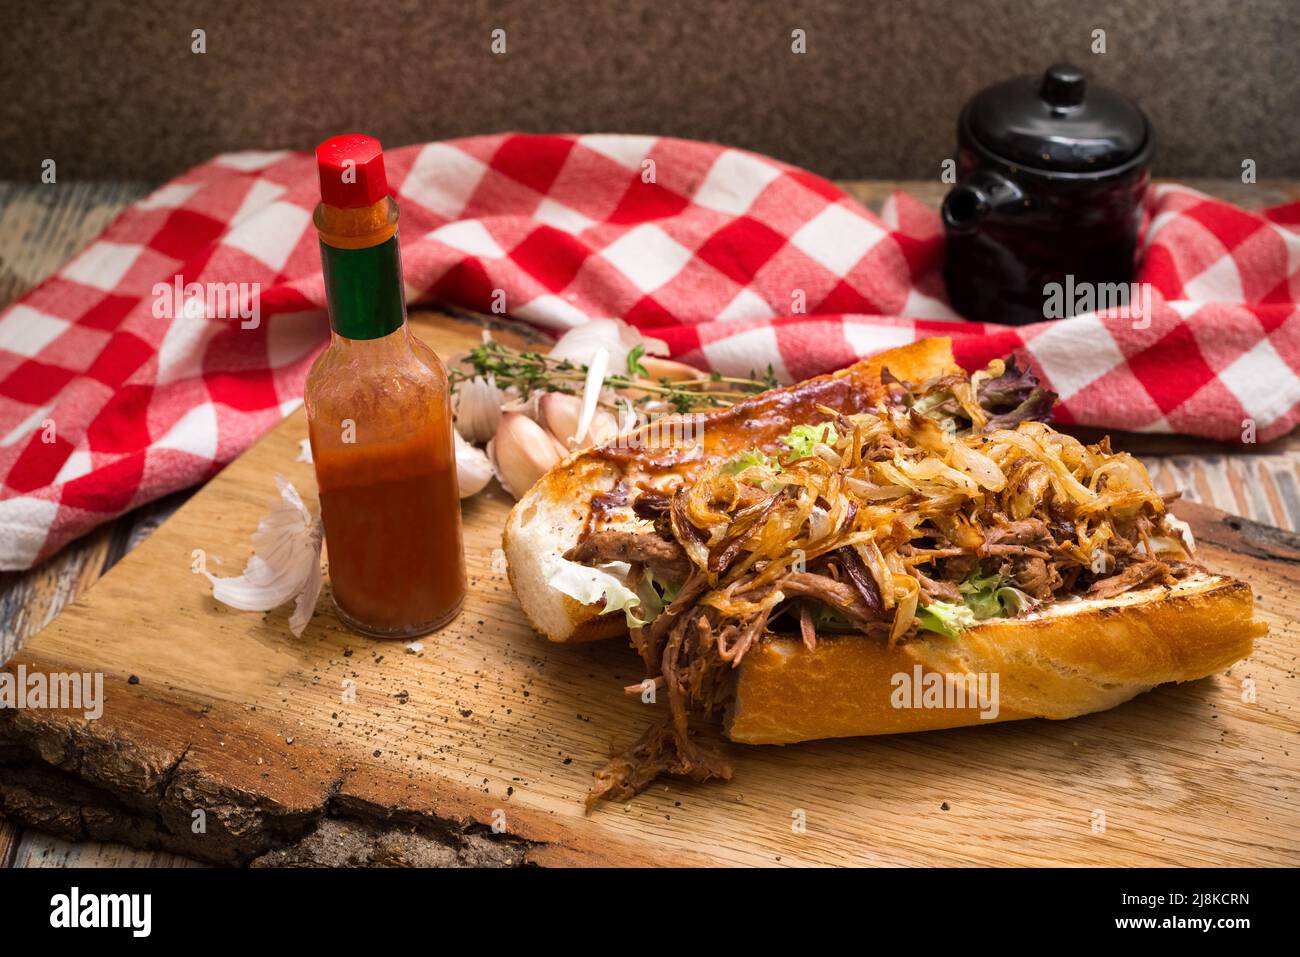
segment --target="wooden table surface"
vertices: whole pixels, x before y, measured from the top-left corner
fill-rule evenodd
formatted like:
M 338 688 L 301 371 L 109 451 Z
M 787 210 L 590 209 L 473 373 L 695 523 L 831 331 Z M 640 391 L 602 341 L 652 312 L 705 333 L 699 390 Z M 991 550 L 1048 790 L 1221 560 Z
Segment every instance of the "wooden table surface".
M 148 183 L 69 183 L 54 185 L 0 183 L 0 308 L 14 300 L 58 268 L 101 231 L 122 208 L 150 192 Z M 1291 529 L 1300 529 L 1300 440 L 1294 435 L 1246 453 L 1173 437 L 1143 437 L 1140 448 L 1162 486 L 1190 488 L 1189 496 L 1238 514 Z M 10 655 L 151 532 L 192 494 L 187 490 L 142 507 L 96 529 L 32 571 L 0 574 L 0 662 Z M 30 829 L 21 829 L 0 818 L 0 867 L 108 866 L 193 866 L 192 862 L 173 854 L 149 852 L 112 844 L 70 843 Z M 1300 183 L 1275 181 L 1252 184 L 1216 180 L 1189 182 L 1191 186 L 1249 209 L 1300 199 Z M 841 183 L 842 187 L 874 209 L 894 190 L 903 190 L 936 206 L 948 187 L 938 182 L 872 182 Z

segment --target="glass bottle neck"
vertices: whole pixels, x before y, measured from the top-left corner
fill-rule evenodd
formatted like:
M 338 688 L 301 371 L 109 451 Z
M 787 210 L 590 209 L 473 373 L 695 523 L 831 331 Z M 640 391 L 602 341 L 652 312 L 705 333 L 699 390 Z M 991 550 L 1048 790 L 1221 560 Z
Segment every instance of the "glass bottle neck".
M 320 248 L 331 328 L 338 337 L 351 340 L 369 340 L 388 336 L 405 324 L 406 314 L 400 252 L 397 235 L 397 206 L 390 197 L 367 209 L 345 210 L 320 204 L 316 209 L 314 219 L 320 238 Z

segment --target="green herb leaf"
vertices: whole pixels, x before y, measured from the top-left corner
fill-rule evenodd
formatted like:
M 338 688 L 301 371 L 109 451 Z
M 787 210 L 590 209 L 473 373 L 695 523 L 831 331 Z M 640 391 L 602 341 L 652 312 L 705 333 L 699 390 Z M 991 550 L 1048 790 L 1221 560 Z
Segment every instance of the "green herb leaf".
M 463 382 L 478 376 L 492 376 L 500 389 L 516 389 L 522 399 L 538 392 L 559 392 L 579 395 L 584 385 L 587 367 L 569 360 L 552 358 L 534 349 L 515 351 L 495 341 L 486 341 L 472 348 L 456 366 L 449 370 L 449 381 L 453 389 Z M 646 354 L 643 344 L 631 349 L 627 362 L 627 370 L 616 370 L 607 376 L 607 384 L 615 389 L 639 392 L 634 401 L 640 406 L 652 402 L 668 402 L 675 411 L 685 413 L 731 406 L 741 398 L 762 391 L 770 385 L 768 381 L 727 377 L 715 372 L 707 378 L 674 380 L 664 377 L 652 380 L 642 359 Z
M 629 373 L 634 376 L 649 377 L 649 373 L 645 366 L 640 362 L 641 357 L 645 355 L 645 348 L 644 344 L 638 343 L 629 352 L 627 358 L 627 369 Z

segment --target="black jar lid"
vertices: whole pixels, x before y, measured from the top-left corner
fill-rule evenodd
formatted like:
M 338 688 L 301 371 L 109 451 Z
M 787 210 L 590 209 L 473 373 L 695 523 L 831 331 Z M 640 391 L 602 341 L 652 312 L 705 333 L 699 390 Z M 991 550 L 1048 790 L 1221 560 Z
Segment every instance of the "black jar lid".
M 969 100 L 962 117 L 972 138 L 988 152 L 1012 165 L 1051 172 L 1084 173 L 1108 171 L 1127 164 L 1148 152 L 1151 138 L 1148 119 L 1132 101 L 1105 86 L 1089 85 L 1082 70 L 1062 62 L 1049 67 L 1041 77 L 1019 77 L 986 88 Z

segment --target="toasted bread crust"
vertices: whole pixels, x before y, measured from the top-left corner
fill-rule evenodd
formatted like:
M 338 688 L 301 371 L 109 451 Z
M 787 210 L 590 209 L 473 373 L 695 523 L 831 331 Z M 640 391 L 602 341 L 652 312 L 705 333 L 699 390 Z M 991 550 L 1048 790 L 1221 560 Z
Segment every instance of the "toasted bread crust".
M 589 515 L 592 495 L 609 490 L 618 478 L 618 467 L 588 450 L 573 453 L 547 473 L 515 504 L 502 534 L 509 578 L 527 619 L 534 630 L 555 642 L 579 642 L 626 634 L 624 615 L 601 615 L 598 608 L 581 604 L 551 588 L 544 579 L 543 560 L 550 553 L 562 553 L 575 544 Z M 791 417 L 802 408 L 810 414 L 818 402 L 852 412 L 873 404 L 881 393 L 880 372 L 885 366 L 898 379 L 917 382 L 957 370 L 948 338 L 931 338 L 881 353 L 839 371 L 749 398 L 725 410 L 705 414 L 702 435 L 704 457 L 682 467 L 682 471 L 697 468 L 710 459 L 728 458 L 747 449 L 771 445 L 797 421 Z
M 1064 719 L 1110 708 L 1160 684 L 1201 679 L 1252 653 L 1253 639 L 1266 633 L 1265 625 L 1253 620 L 1253 594 L 1246 582 L 1206 576 L 1176 586 L 1128 593 L 1105 602 L 1078 602 L 1053 606 L 1042 616 L 984 623 L 955 639 L 929 634 L 890 649 L 881 641 L 854 635 L 825 637 L 812 652 L 794 638 L 768 638 L 748 653 L 739 670 L 735 703 L 725 729 L 732 740 L 749 744 L 785 744 L 808 740 L 938 729 L 1033 717 Z M 963 676 L 946 682 L 971 682 L 964 676 L 997 675 L 997 716 L 981 716 L 981 707 L 897 708 L 892 700 L 907 674 L 914 684 L 917 666 L 921 675 Z

